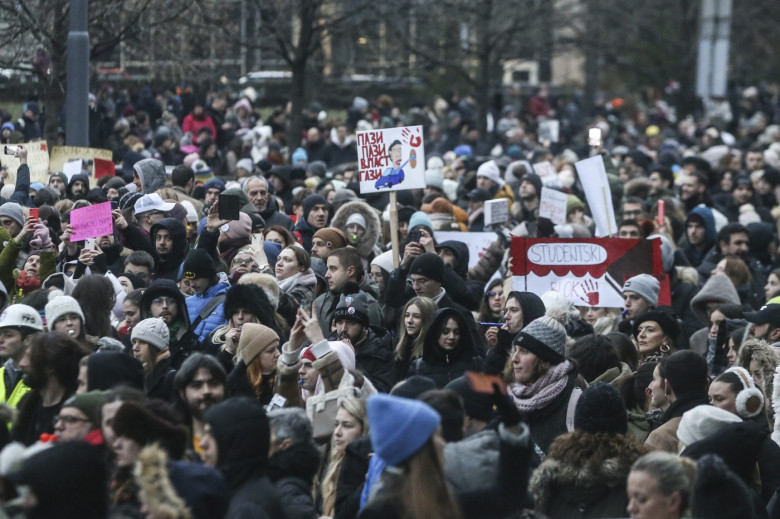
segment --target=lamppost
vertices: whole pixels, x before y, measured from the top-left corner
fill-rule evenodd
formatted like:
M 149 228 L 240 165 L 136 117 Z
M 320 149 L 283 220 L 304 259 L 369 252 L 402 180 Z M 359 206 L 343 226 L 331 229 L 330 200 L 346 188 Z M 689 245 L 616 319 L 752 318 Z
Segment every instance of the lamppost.
M 70 28 L 67 40 L 67 58 L 66 119 L 66 143 L 70 146 L 89 146 L 88 102 L 89 84 L 89 35 L 87 29 L 87 19 L 88 0 L 70 0 Z

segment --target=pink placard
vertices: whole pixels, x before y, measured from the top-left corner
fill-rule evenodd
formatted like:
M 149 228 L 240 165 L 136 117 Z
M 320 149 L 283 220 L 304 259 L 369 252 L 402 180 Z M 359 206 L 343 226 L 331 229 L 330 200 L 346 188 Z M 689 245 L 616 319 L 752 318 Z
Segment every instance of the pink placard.
M 70 212 L 70 224 L 75 232 L 70 237 L 70 241 L 79 241 L 89 238 L 94 238 L 113 234 L 113 224 L 111 204 L 109 201 L 104 203 L 98 204 L 74 210 Z

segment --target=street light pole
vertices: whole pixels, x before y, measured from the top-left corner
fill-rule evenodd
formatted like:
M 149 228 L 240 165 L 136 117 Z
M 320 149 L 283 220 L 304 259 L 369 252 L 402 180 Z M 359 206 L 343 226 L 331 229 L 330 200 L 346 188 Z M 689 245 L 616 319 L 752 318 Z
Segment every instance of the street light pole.
M 88 0 L 70 0 L 70 28 L 67 40 L 67 62 L 66 105 L 66 143 L 70 146 L 89 146 L 88 100 L 89 86 L 89 35 L 87 29 L 87 19 Z

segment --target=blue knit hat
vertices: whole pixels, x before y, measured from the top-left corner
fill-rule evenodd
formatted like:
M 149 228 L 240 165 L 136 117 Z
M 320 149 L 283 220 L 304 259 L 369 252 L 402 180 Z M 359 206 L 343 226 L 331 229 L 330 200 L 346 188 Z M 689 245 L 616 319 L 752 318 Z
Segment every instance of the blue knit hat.
M 367 404 L 367 410 L 370 426 L 370 436 L 376 454 L 389 466 L 398 466 L 415 454 L 431 437 L 441 421 L 440 415 L 430 406 L 420 401 L 382 394 L 377 394 L 369 397 Z
M 411 217 L 409 221 L 408 229 L 411 230 L 418 226 L 423 226 L 427 227 L 431 234 L 433 234 L 433 225 L 427 213 L 420 211 L 416 211 Z

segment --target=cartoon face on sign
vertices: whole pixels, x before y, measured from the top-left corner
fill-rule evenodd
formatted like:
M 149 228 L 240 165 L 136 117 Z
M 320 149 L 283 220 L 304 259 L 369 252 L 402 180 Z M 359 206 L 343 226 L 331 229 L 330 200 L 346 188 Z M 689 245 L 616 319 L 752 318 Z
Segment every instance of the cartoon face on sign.
M 424 168 L 425 160 L 422 130 L 420 126 L 361 131 L 356 133 L 360 173 L 361 193 L 415 189 L 425 188 Z
M 390 187 L 402 183 L 405 177 L 405 173 L 403 167 L 409 164 L 412 168 L 416 168 L 416 153 L 414 149 L 411 150 L 407 161 L 402 164 L 402 143 L 398 140 L 394 140 L 390 145 L 388 150 L 391 167 L 385 169 L 381 177 L 376 181 L 375 188 L 378 189 L 385 187 Z

